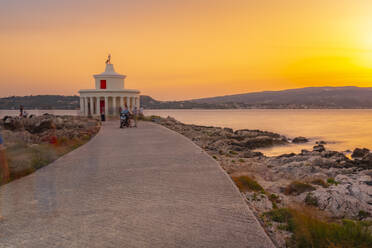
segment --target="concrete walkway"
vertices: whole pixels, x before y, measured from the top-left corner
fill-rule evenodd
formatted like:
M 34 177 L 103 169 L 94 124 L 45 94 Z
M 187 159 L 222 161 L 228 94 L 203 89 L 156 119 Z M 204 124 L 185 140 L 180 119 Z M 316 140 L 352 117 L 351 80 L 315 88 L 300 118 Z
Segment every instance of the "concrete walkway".
M 234 184 L 215 161 L 185 137 L 163 127 L 150 123 L 140 123 L 139 129 L 118 129 L 118 122 L 109 122 L 104 125 L 99 134 L 88 143 L 51 164 L 24 178 L 15 181 L 0 188 L 0 213 L 3 217 L 0 221 L 0 247 L 33 247 L 37 248 L 48 247 L 114 247 L 233 247 L 274 247 L 243 200 Z

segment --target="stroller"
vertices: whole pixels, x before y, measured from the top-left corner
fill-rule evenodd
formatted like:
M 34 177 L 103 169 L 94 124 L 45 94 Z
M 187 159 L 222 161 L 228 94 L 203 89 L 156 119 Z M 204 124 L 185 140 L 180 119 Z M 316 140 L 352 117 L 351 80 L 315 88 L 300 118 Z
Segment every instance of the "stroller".
M 121 113 L 120 116 L 120 128 L 129 127 L 130 127 L 130 113 Z

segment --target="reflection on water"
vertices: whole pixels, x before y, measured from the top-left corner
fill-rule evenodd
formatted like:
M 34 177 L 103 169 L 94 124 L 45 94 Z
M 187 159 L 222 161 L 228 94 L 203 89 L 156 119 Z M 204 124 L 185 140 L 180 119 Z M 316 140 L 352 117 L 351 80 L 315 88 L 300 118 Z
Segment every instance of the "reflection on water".
M 311 142 L 306 144 L 298 145 L 281 146 L 263 150 L 266 155 L 276 155 L 293 152 L 299 152 L 303 149 L 311 149 L 317 140 L 323 140 L 327 142 L 326 148 L 332 150 L 343 151 L 352 150 L 356 147 L 364 147 L 372 149 L 372 110 L 304 110 L 280 109 L 276 110 L 258 109 L 251 110 L 147 110 L 144 114 L 151 115 L 159 115 L 163 117 L 171 116 L 182 122 L 189 124 L 208 125 L 228 127 L 235 129 L 257 129 L 275 132 L 291 138 L 298 136 L 304 136 L 310 138 Z

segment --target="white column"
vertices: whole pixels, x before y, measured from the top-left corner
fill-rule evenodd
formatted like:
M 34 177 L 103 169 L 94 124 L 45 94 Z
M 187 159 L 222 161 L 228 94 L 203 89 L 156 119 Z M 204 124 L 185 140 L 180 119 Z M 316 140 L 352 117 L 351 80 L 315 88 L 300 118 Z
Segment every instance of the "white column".
M 116 116 L 117 115 L 116 102 L 116 97 L 112 97 L 113 105 L 113 116 Z
M 84 115 L 84 101 L 83 97 L 80 96 L 80 115 Z
M 105 96 L 105 114 L 107 117 L 109 112 L 108 111 L 108 98 L 109 97 Z
M 124 109 L 124 101 L 122 100 L 124 100 L 122 96 L 120 98 L 120 105 L 121 109 Z
M 129 109 L 130 108 L 129 103 L 129 97 L 127 95 L 126 100 L 126 105 L 128 108 Z
M 98 115 L 99 117 L 100 113 L 100 97 L 96 97 L 96 115 Z
M 94 104 L 93 97 L 89 97 L 90 101 L 90 115 L 93 116 L 94 114 Z
M 84 115 L 87 116 L 88 116 L 88 97 L 84 97 Z
M 140 96 L 138 96 L 137 99 L 137 107 L 139 111 L 140 108 Z

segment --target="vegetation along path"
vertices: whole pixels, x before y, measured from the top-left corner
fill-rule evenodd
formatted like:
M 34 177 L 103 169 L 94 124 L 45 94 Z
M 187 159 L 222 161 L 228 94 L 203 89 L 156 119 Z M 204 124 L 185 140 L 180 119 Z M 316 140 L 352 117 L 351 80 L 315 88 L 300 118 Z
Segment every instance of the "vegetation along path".
M 86 144 L 54 162 L 30 175 L 0 187 L 0 247 L 168 247 L 273 247 L 273 245 L 244 201 L 239 192 L 230 179 L 214 160 L 192 142 L 183 136 L 156 124 L 141 122 L 138 129 L 118 129 L 118 122 L 107 122 L 96 137 Z

